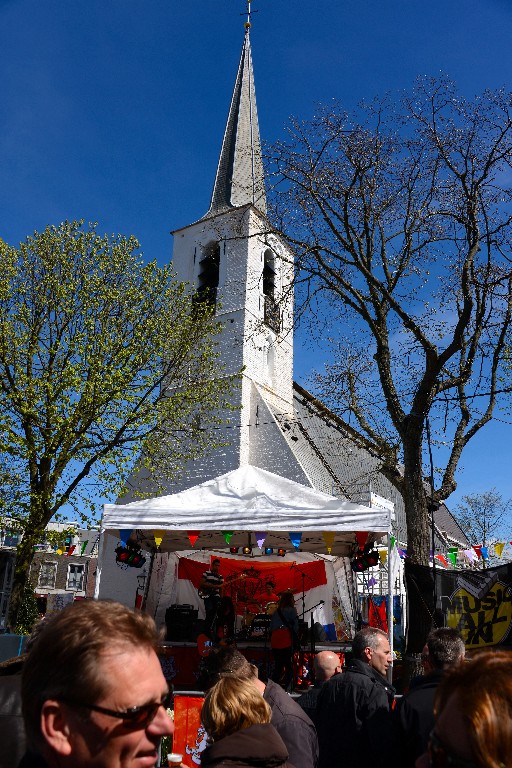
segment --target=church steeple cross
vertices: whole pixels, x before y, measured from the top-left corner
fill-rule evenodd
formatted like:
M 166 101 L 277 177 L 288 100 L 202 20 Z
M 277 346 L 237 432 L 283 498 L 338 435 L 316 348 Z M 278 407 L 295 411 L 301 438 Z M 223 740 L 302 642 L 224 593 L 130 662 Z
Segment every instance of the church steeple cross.
M 250 29 L 252 25 L 251 22 L 251 17 L 253 13 L 258 12 L 251 9 L 251 4 L 252 0 L 246 0 L 246 4 L 247 8 L 246 12 L 247 16 L 247 19 L 244 25 L 247 33 Z M 240 14 L 243 15 L 245 14 Z

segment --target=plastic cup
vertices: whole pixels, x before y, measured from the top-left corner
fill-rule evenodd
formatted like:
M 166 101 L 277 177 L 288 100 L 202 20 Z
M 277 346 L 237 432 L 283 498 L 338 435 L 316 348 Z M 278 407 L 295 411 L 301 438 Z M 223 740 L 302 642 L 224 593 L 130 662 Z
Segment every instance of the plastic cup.
M 167 753 L 168 767 L 171 768 L 179 768 L 182 762 L 183 756 L 182 754 L 174 753 Z

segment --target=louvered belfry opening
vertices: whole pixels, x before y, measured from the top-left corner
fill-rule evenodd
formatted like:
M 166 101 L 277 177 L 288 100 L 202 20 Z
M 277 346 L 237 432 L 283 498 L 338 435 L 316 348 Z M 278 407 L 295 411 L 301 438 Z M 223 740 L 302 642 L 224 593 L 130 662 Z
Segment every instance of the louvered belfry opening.
M 217 299 L 217 292 L 219 281 L 220 251 L 220 246 L 218 242 L 212 242 L 205 247 L 204 251 L 199 263 L 198 285 L 197 292 L 197 300 L 215 306 Z
M 276 299 L 276 275 L 274 254 L 270 250 L 266 250 L 264 254 L 263 281 L 264 307 L 264 323 L 276 333 L 280 332 L 280 317 L 279 308 Z

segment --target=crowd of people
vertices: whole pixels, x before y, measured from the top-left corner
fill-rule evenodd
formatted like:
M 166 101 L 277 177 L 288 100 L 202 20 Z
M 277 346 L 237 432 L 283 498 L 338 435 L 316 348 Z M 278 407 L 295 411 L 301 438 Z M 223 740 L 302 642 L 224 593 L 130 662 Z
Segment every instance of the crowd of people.
M 257 670 L 235 646 L 218 647 L 205 660 L 201 681 L 205 694 L 201 717 L 209 742 L 200 757 L 203 768 L 433 768 L 510 768 L 512 764 L 512 653 L 493 650 L 479 653 L 467 661 L 461 636 L 454 629 L 440 628 L 429 633 L 422 655 L 424 674 L 412 682 L 409 692 L 398 700 L 387 678 L 392 656 L 386 633 L 368 626 L 354 636 L 351 660 L 342 671 L 338 655 L 324 650 L 314 657 L 315 685 L 296 701 L 275 680 L 260 681 Z M 151 617 L 113 602 L 89 601 L 72 604 L 46 621 L 27 652 L 0 681 L 0 768 L 15 766 L 9 744 L 27 744 L 18 768 L 152 768 L 158 763 L 161 738 L 174 734 L 174 724 L 167 711 L 173 700 L 157 654 L 161 638 Z M 21 734 L 16 700 L 21 666 L 21 703 L 24 725 Z M 3 686 L 4 679 L 18 675 L 18 685 Z

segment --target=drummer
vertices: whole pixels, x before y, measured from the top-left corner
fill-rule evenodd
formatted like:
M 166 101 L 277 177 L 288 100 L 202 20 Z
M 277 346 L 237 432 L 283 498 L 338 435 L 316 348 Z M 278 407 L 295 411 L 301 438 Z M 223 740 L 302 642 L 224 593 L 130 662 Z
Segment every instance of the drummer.
M 263 601 L 265 605 L 265 612 L 270 615 L 276 610 L 280 595 L 275 591 L 275 583 L 272 579 L 268 579 L 265 584 L 265 591 L 263 597 Z

